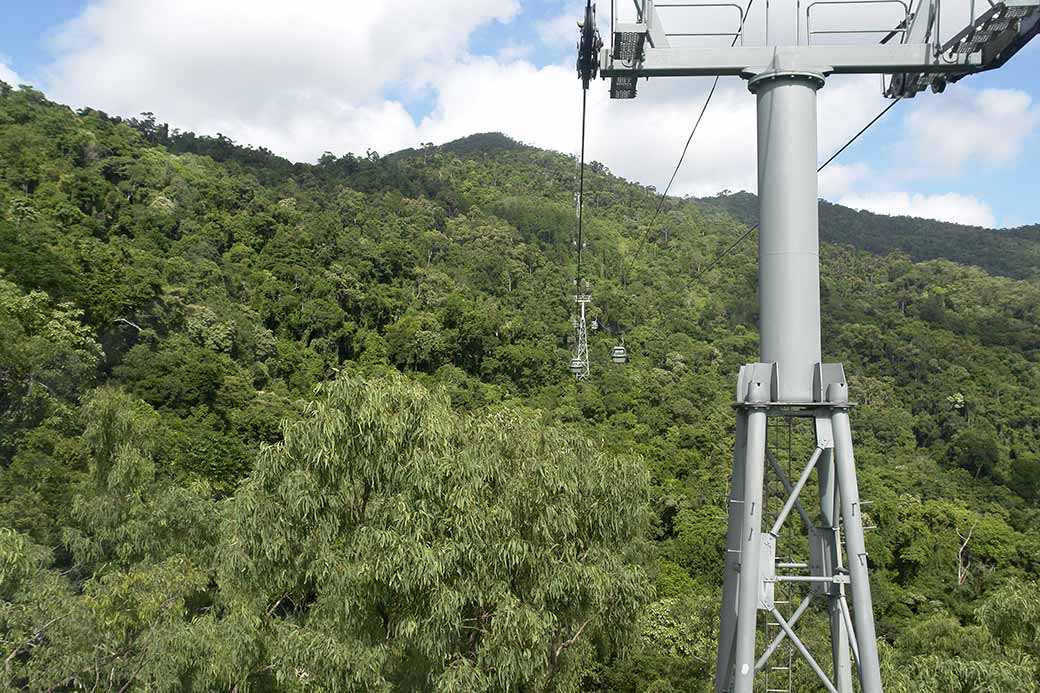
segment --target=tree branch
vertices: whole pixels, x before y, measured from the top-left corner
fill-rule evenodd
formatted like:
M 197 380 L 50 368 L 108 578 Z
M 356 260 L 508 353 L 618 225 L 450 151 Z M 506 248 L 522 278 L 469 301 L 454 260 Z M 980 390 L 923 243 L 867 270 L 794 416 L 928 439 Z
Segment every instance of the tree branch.
M 55 623 L 67 617 L 69 614 L 63 614 L 52 619 L 46 623 L 40 628 L 29 638 L 23 644 L 16 647 L 8 654 L 4 661 L 5 674 L 9 676 L 12 662 L 15 656 L 25 647 L 30 645 L 43 635 L 45 630 Z
M 122 323 L 134 328 L 139 332 L 142 331 L 142 327 L 135 323 L 125 318 L 121 317 L 114 320 L 113 322 L 118 323 Z
M 177 599 L 177 595 L 175 594 L 167 598 L 160 607 L 159 613 L 153 621 L 142 643 L 141 652 L 141 660 L 138 665 L 129 678 L 119 690 L 119 693 L 125 693 L 136 679 L 146 663 L 146 659 L 145 655 L 152 639 L 166 611 Z M 115 669 L 113 666 L 113 674 Z
M 590 618 L 584 621 L 579 627 L 573 636 L 569 639 L 559 644 L 555 650 L 554 659 L 557 659 L 563 650 L 568 648 L 574 645 L 592 619 Z
M 573 636 L 568 639 L 558 643 L 553 650 L 549 665 L 549 669 L 546 678 L 546 688 L 558 672 L 560 667 L 559 661 L 561 655 L 564 650 L 574 645 L 578 640 L 582 633 L 592 620 L 591 616 L 580 624 Z
M 970 565 L 970 560 L 965 564 L 964 559 L 964 555 L 967 547 L 971 539 L 977 523 L 973 523 L 966 536 L 962 534 L 959 528 L 955 528 L 959 537 L 962 541 L 958 551 L 958 585 L 963 585 L 967 578 L 967 572 Z

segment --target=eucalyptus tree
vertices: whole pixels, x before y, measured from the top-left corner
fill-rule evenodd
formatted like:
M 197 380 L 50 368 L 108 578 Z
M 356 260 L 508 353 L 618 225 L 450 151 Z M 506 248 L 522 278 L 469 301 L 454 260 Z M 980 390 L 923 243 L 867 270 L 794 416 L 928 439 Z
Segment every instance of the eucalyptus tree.
M 160 418 L 149 405 L 112 388 L 100 388 L 87 398 L 80 413 L 85 426 L 81 440 L 87 470 L 73 487 L 68 526 L 62 530 L 62 546 L 55 550 L 36 544 L 26 534 L 0 526 L 0 649 L 4 654 L 0 685 L 10 689 L 45 690 L 183 690 L 190 670 L 178 656 L 196 640 L 193 621 L 211 597 L 218 508 L 201 488 L 181 486 L 156 465 L 155 453 Z
M 234 499 L 225 554 L 226 624 L 214 623 L 215 634 L 235 656 L 219 665 L 227 676 L 240 679 L 244 672 L 270 672 L 282 686 L 343 690 L 560 690 L 574 687 L 583 658 L 595 647 L 614 647 L 626 641 L 650 590 L 642 566 L 648 523 L 648 479 L 640 461 L 605 454 L 594 442 L 543 426 L 531 412 L 501 411 L 471 417 L 452 412 L 448 398 L 398 376 L 380 380 L 344 379 L 323 385 L 301 421 L 286 427 L 283 442 L 262 451 L 252 476 Z

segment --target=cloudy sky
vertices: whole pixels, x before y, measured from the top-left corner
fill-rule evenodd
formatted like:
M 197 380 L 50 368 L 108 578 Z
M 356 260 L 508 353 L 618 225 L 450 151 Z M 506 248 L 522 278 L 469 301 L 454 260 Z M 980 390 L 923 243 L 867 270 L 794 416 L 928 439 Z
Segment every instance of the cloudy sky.
M 32 84 L 54 100 L 128 116 L 150 111 L 173 126 L 202 133 L 222 133 L 240 142 L 265 146 L 294 160 L 313 161 L 324 152 L 387 152 L 425 142 L 439 143 L 476 132 L 500 131 L 527 143 L 570 153 L 578 150 L 581 94 L 573 69 L 576 26 L 583 0 L 292 0 L 5 0 L 0 29 L 0 81 Z M 922 94 L 896 108 L 824 172 L 820 196 L 845 204 L 889 214 L 909 214 L 998 227 L 1040 222 L 1040 158 L 1040 42 L 1036 41 L 1000 70 L 966 79 L 940 95 Z M 663 188 L 710 85 L 710 78 L 663 78 L 640 83 L 639 99 L 609 101 L 606 82 L 597 81 L 590 92 L 588 155 L 626 178 Z M 677 194 L 708 195 L 723 189 L 755 191 L 754 100 L 740 79 L 724 78 L 672 190 Z M 878 77 L 832 77 L 820 94 L 820 156 L 836 149 L 885 106 Z M 794 25 L 794 0 L 771 0 L 770 20 L 774 37 Z M 852 20 L 871 27 L 894 24 L 890 11 L 873 17 L 819 16 L 817 27 L 842 28 Z M 967 22 L 967 0 L 946 0 L 942 23 L 951 32 Z M 749 13 L 749 40 L 761 40 L 763 1 Z M 727 18 L 709 17 L 699 21 L 702 31 L 728 31 Z M 693 30 L 688 15 L 672 19 L 677 30 Z M 609 1 L 600 0 L 602 25 Z

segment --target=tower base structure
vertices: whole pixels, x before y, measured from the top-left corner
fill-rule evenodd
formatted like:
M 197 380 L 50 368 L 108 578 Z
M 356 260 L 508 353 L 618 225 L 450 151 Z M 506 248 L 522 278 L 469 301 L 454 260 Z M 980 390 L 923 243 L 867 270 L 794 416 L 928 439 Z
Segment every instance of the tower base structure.
M 715 692 L 751 693 L 771 670 L 789 668 L 770 664 L 782 645 L 794 649 L 826 690 L 832 693 L 852 693 L 853 660 L 863 693 L 882 693 L 864 535 L 864 516 L 858 488 L 849 417 L 850 406 L 844 370 L 840 364 L 815 364 L 811 401 L 781 401 L 777 363 L 756 363 L 743 366 L 738 377 L 736 436 L 728 520 L 727 543 Z M 806 463 L 788 468 L 800 474 L 786 473 L 766 440 L 770 417 L 812 420 L 815 445 Z M 814 601 L 823 604 L 830 614 L 832 673 L 828 673 L 796 632 L 797 622 Z M 767 467 L 783 485 L 785 500 L 766 525 L 768 497 L 765 492 Z M 818 484 L 819 512 L 810 513 L 804 504 L 805 490 L 814 474 Z M 799 559 L 778 557 L 777 548 L 781 538 L 802 543 Z M 799 517 L 804 530 L 781 534 L 793 514 Z M 773 635 L 766 628 L 765 648 L 758 650 L 761 620 L 777 629 Z M 781 588 L 787 597 L 797 592 L 791 586 L 800 586 L 805 596 L 798 601 L 777 596 Z M 787 690 L 769 684 L 769 690 Z

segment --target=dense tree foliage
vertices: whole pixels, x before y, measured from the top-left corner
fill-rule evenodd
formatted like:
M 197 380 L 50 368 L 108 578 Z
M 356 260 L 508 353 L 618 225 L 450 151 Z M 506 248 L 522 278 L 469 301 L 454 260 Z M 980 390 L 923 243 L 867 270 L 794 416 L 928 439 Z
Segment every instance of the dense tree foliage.
M 727 202 L 668 199 L 652 233 L 643 233 L 656 205 L 655 191 L 616 178 L 598 163 L 588 171 L 588 269 L 594 291 L 593 380 L 579 385 L 568 375 L 575 161 L 491 134 L 385 156 L 329 156 L 306 166 L 217 137 L 172 131 L 148 114 L 129 121 L 52 104 L 36 91 L 0 85 L 0 642 L 5 687 L 33 689 L 474 690 L 703 691 L 713 666 L 733 419 L 730 402 L 736 368 L 758 357 L 754 243 L 748 243 L 702 276 L 698 273 L 745 229 Z M 850 373 L 860 481 L 876 530 L 868 536 L 885 675 L 892 691 L 1034 691 L 1040 674 L 1040 534 L 1040 279 L 1035 229 L 997 234 L 825 207 L 822 258 L 825 352 Z M 634 358 L 625 368 L 610 365 L 606 351 L 623 335 Z M 826 619 L 811 611 L 799 625 L 817 643 Z M 811 673 L 800 670 L 795 683 L 811 688 Z
M 942 258 L 979 266 L 993 274 L 1025 279 L 1040 273 L 1040 225 L 996 230 L 904 216 L 896 217 L 855 210 L 820 200 L 820 234 L 823 241 L 850 245 L 878 254 L 900 251 L 907 253 L 914 262 Z M 701 200 L 703 204 L 732 212 L 750 225 L 758 221 L 758 199 L 752 194 L 741 192 L 731 194 L 727 193 Z

